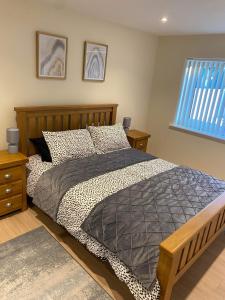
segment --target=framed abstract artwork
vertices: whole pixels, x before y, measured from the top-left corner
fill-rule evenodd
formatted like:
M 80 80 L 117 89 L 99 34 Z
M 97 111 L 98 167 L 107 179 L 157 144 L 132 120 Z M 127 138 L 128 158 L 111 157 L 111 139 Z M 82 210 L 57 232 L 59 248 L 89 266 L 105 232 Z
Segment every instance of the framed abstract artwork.
M 67 37 L 37 31 L 36 34 L 36 62 L 37 76 L 38 78 L 53 79 L 66 79 L 67 57 L 67 47 L 68 41 Z
M 84 47 L 84 51 L 83 72 L 83 80 L 94 81 L 104 81 L 105 79 L 106 64 L 107 60 L 108 45 L 97 43 L 96 43 L 85 41 Z

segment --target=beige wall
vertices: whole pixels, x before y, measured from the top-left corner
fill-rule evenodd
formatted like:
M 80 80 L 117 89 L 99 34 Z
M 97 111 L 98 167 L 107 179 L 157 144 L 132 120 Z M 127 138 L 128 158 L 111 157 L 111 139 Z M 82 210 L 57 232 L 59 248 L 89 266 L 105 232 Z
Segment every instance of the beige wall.
M 148 111 L 155 54 L 157 43 L 157 38 L 148 34 L 113 24 L 78 15 L 73 11 L 47 5 L 45 1 L 29 0 L 0 0 L 0 35 L 1 39 L 0 48 L 0 149 L 6 148 L 5 137 L 5 128 L 15 125 L 15 115 L 13 111 L 14 106 L 69 104 L 92 103 L 119 103 L 118 122 L 125 116 L 132 116 L 132 126 L 145 130 L 148 126 Z M 63 81 L 51 80 L 38 80 L 35 76 L 35 30 L 40 30 L 63 35 L 69 37 L 67 79 Z M 109 45 L 106 79 L 104 83 L 85 82 L 81 80 L 82 70 L 83 42 L 87 40 L 105 43 Z
M 176 110 L 179 94 L 180 83 L 183 71 L 185 59 L 189 57 L 216 58 L 225 58 L 225 35 L 205 35 L 200 36 L 188 36 L 160 37 L 157 52 L 154 75 L 152 85 L 152 89 L 150 105 L 149 124 L 149 129 L 152 135 L 150 145 L 150 149 L 152 153 L 179 164 L 183 164 L 206 171 L 210 174 L 225 179 L 225 144 L 173 130 L 168 128 L 169 124 L 172 123 Z

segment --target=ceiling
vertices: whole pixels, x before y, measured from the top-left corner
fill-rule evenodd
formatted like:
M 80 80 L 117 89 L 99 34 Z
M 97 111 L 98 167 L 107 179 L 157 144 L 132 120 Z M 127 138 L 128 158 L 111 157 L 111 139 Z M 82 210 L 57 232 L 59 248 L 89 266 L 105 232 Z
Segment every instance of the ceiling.
M 59 8 L 64 7 L 74 8 L 79 13 L 99 18 L 128 26 L 134 28 L 161 35 L 188 34 L 225 33 L 225 0 L 46 0 Z M 168 22 L 165 24 L 161 24 L 160 19 L 164 16 L 168 17 Z

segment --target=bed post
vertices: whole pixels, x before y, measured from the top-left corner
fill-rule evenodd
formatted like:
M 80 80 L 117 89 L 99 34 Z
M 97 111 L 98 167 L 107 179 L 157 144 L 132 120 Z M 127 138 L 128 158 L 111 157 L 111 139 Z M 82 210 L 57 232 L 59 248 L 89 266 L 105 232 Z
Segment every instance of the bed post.
M 116 122 L 117 108 L 118 105 L 113 105 L 112 108 L 111 120 L 111 124 L 114 125 Z
M 160 300 L 169 300 L 171 297 L 172 290 L 175 278 L 175 269 L 178 263 L 173 257 L 167 250 L 160 245 L 160 254 L 158 266 L 157 271 L 157 277 L 159 281 L 160 285 Z
M 28 155 L 27 140 L 26 134 L 27 130 L 26 123 L 26 114 L 27 113 L 18 111 L 17 113 L 16 111 L 16 116 L 17 126 L 20 131 L 19 149 L 24 155 Z

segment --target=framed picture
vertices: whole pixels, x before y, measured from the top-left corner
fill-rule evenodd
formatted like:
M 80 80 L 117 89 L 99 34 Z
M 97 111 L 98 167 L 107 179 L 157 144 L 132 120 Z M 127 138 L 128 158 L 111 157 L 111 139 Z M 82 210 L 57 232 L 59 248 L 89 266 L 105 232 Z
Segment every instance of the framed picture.
M 83 73 L 83 80 L 94 81 L 103 81 L 105 80 L 105 76 L 107 57 L 108 46 L 104 44 L 96 43 L 85 41 L 84 48 L 84 52 Z
M 36 34 L 36 60 L 37 76 L 38 78 L 55 79 L 65 79 L 66 77 L 67 52 L 67 47 L 68 41 L 67 37 L 37 31 Z

